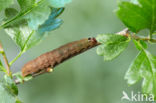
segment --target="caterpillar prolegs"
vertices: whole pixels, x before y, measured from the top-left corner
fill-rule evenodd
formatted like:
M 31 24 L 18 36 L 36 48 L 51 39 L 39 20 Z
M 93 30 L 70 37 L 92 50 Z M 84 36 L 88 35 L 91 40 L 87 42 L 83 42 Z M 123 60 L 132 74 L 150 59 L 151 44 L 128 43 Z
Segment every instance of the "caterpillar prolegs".
M 30 75 L 35 75 L 41 72 L 45 72 L 51 70 L 48 68 L 54 68 L 54 67 L 67 59 L 68 59 L 81 53 L 85 51 L 98 45 L 100 44 L 95 40 L 97 39 L 93 38 L 87 38 L 85 39 L 84 39 L 72 42 L 64 45 L 58 48 L 44 54 L 43 54 L 35 59 L 25 64 L 22 69 L 22 74 L 24 77 Z

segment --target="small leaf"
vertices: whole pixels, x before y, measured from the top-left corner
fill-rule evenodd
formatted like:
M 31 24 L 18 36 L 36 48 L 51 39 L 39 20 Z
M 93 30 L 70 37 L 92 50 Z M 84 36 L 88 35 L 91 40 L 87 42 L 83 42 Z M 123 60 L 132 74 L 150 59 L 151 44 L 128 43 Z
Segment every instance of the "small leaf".
M 18 91 L 18 89 L 16 85 L 13 80 L 13 79 L 6 75 L 5 74 L 2 82 L 0 82 L 0 99 L 1 103 L 15 103 L 17 99 Z
M 17 78 L 16 79 L 16 80 L 21 83 L 25 83 L 23 82 L 28 81 L 32 79 L 33 77 L 32 76 L 28 76 L 24 77 L 22 76 L 21 72 L 18 72 L 12 75 Z
M 142 49 L 138 55 L 132 63 L 127 72 L 125 76 L 125 79 L 129 82 L 127 83 L 131 85 L 134 84 L 138 81 L 142 79 L 143 79 L 142 87 L 143 91 L 143 93 L 154 94 L 156 97 L 156 78 L 155 80 L 156 76 L 156 57 L 152 55 L 147 51 L 143 49 Z
M 5 11 L 5 17 L 6 15 L 7 19 L 10 19 L 19 13 L 18 12 L 16 9 L 12 8 L 6 8 Z
M 18 73 L 14 73 L 13 76 L 14 77 L 16 77 L 16 80 L 20 81 L 20 83 L 23 83 L 23 77 L 21 73 L 22 72 L 16 72 Z
M 18 96 L 18 90 L 17 86 L 12 79 L 13 78 L 8 77 L 10 76 L 5 75 L 4 78 L 4 84 L 10 92 L 11 94 L 16 96 L 17 94 Z
M 116 42 L 120 41 L 118 42 L 122 41 L 126 41 L 127 39 L 127 37 L 121 35 L 115 34 L 101 34 L 99 35 L 95 38 L 99 41 L 98 42 L 107 44 Z
M 4 68 L 2 63 L 0 59 L 0 71 L 3 71 Z
M 0 99 L 1 103 L 15 103 L 15 99 L 16 100 L 14 96 L 11 94 L 10 93 L 2 83 L 0 83 Z
M 56 17 L 58 17 L 64 10 L 64 8 L 58 8 L 60 9 L 53 8 L 51 13 L 48 19 L 48 20 L 45 21 L 44 24 L 42 24 L 39 28 L 38 32 L 41 34 L 45 33 L 43 32 L 51 31 L 59 27 L 63 22 L 61 19 L 56 19 Z
M 12 4 L 13 4 L 14 1 L 12 0 L 0 0 L 0 12 L 4 9 L 8 7 Z
M 28 81 L 32 79 L 34 77 L 30 76 L 26 76 L 25 78 L 24 76 L 24 81 Z
M 15 103 L 22 103 L 22 101 L 17 98 Z
M 149 29 L 149 30 L 151 34 L 155 31 L 156 31 L 156 0 L 134 0 L 131 2 L 127 2 L 123 1 L 119 3 L 119 9 L 117 10 L 117 14 L 118 16 L 121 20 L 130 30 L 134 32 L 138 32 L 143 29 Z
M 98 35 L 97 38 L 96 38 L 98 42 L 102 43 L 102 45 L 100 45 L 97 49 L 97 54 L 101 56 L 104 56 L 104 60 L 108 61 L 113 59 L 122 53 L 128 45 L 129 40 L 130 39 L 126 37 L 121 35 L 111 34 L 105 34 L 101 35 Z
M 0 66 L 2 66 L 2 63 L 0 59 Z
M 2 64 L 1 59 L 0 62 L 0 71 L 3 71 L 2 66 L 3 68 Z

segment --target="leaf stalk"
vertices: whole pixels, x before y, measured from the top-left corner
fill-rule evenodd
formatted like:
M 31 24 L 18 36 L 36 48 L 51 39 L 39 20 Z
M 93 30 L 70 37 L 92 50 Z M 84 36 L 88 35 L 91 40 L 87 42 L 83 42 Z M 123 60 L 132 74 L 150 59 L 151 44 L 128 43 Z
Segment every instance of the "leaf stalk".
M 6 54 L 4 50 L 1 42 L 0 43 L 0 52 L 2 55 L 4 60 L 5 66 L 6 64 L 7 74 L 8 76 L 12 77 L 12 73 L 10 69 L 10 67 Z

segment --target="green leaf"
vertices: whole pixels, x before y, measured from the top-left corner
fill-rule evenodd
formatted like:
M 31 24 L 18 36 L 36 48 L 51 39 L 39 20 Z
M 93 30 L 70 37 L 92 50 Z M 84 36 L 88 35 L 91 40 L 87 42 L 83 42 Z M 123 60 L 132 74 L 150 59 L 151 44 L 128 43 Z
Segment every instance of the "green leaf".
M 142 40 L 139 41 L 143 48 L 146 49 L 148 48 L 148 46 L 146 42 Z
M 129 40 L 130 39 L 126 37 L 121 35 L 113 34 L 101 34 L 103 35 L 98 35 L 97 38 L 96 38 L 99 43 L 103 43 L 99 46 L 98 46 L 97 50 L 97 54 L 101 56 L 104 56 L 104 60 L 109 61 L 107 60 L 111 60 L 113 59 L 122 53 L 128 45 Z
M 34 77 L 30 76 L 23 77 L 21 72 L 18 72 L 12 75 L 17 78 L 15 79 L 21 83 L 23 83 L 23 82 L 31 80 L 31 79 Z
M 41 4 L 41 5 L 36 7 L 31 10 L 31 12 L 26 15 L 25 16 L 24 18 L 28 20 L 28 23 L 29 27 L 33 29 L 33 30 L 37 30 L 39 25 L 43 24 L 45 21 L 46 20 L 47 20 L 50 14 L 50 8 L 45 4 Z
M 6 8 L 5 11 L 5 17 L 7 17 L 3 20 L 6 21 L 16 16 L 16 14 L 17 16 L 19 12 L 15 9 L 13 8 Z M 24 19 L 18 19 L 16 20 L 9 25 L 5 26 L 8 27 L 17 27 L 19 25 L 26 24 L 26 20 Z
M 129 82 L 127 83 L 131 85 L 134 84 L 138 81 L 142 79 L 143 79 L 142 87 L 143 91 L 143 93 L 147 93 L 151 94 L 151 93 L 155 95 L 156 97 L 156 78 L 155 80 L 156 76 L 156 57 L 151 55 L 149 52 L 143 49 L 142 49 L 138 55 L 132 63 L 130 67 L 125 76 L 125 79 Z
M 16 9 L 12 8 L 6 8 L 5 11 L 5 17 L 6 15 L 7 19 L 10 19 L 19 13 L 18 12 Z
M 15 103 L 24 103 L 22 101 L 17 98 Z
M 134 32 L 138 32 L 143 29 L 149 29 L 151 34 L 155 31 L 156 31 L 156 0 L 133 0 L 133 2 L 127 2 L 123 1 L 119 3 L 119 9 L 117 10 L 117 14 L 118 16 L 121 20 L 130 30 Z M 134 3 L 135 1 L 135 5 Z
M 9 35 L 16 43 L 20 48 L 22 52 L 24 52 L 36 44 L 40 42 L 43 38 L 47 36 L 48 35 L 44 32 L 51 31 L 57 28 L 62 24 L 62 20 L 58 19 L 55 18 L 57 17 L 62 13 L 64 9 L 62 8 L 57 8 L 59 9 L 54 8 L 51 10 L 51 14 L 48 19 L 49 20 L 47 20 L 40 26 L 39 26 L 38 30 L 35 31 L 28 27 L 26 22 L 24 20 L 22 24 L 18 23 L 14 25 L 8 26 L 5 30 Z
M 27 45 L 27 43 L 32 35 L 33 34 L 35 33 L 29 28 L 29 27 L 25 25 L 22 25 L 18 27 L 14 27 L 6 28 L 5 30 L 8 34 L 16 43 L 20 48 L 22 52 L 25 48 L 27 48 L 28 43 Z
M 140 40 L 139 41 L 133 40 L 133 41 L 135 45 L 138 50 L 142 50 L 142 48 L 147 49 L 148 47 L 148 46 L 144 41 Z
M 17 0 L 20 6 L 21 10 L 25 10 L 32 7 L 33 3 L 34 5 L 36 0 Z
M 11 5 L 12 3 L 13 5 L 13 0 L 0 0 L 0 12 Z
M 30 76 L 26 76 L 28 77 L 24 77 L 24 81 L 28 81 L 32 79 L 34 77 Z
M 3 71 L 3 68 L 2 70 L 3 66 L 1 60 L 0 61 L 0 71 Z
M 20 6 L 21 10 L 18 14 L 19 15 L 17 15 L 9 20 L 8 20 L 1 25 L 1 27 L 5 28 L 6 27 L 17 21 L 19 21 L 19 19 L 23 18 L 27 19 L 29 27 L 34 30 L 37 30 L 38 27 L 47 20 L 50 14 L 50 8 L 58 8 L 66 6 L 64 5 L 70 2 L 72 0 L 17 0 Z
M 2 82 L 0 82 L 0 99 L 1 103 L 15 103 L 17 99 L 18 91 L 18 89 L 16 85 L 13 80 L 13 79 L 6 75 L 5 74 Z
M 0 59 L 0 71 L 7 72 L 7 71 L 4 67 Z
M 24 78 L 23 77 L 21 73 L 22 72 L 18 72 L 14 74 L 13 73 L 13 77 L 15 77 L 17 81 L 20 81 L 18 82 L 23 83 Z
M 42 34 L 45 32 L 54 30 L 59 27 L 60 27 L 60 25 L 64 22 L 60 19 L 55 19 L 60 15 L 60 13 L 61 15 L 64 10 L 64 8 L 58 8 L 60 9 L 53 8 L 51 13 L 48 19 L 40 26 L 39 27 L 38 31 L 41 35 Z
M 41 0 L 37 2 L 34 1 L 36 0 L 18 0 L 19 4 L 20 4 L 21 10 L 25 9 L 22 12 L 22 16 L 23 14 L 25 19 L 26 18 L 28 20 L 28 24 L 31 29 L 36 30 L 37 30 L 39 26 L 45 22 L 48 18 L 51 12 L 50 8 L 53 7 L 58 8 L 66 6 L 64 5 L 70 2 L 72 0 Z
M 0 99 L 1 103 L 15 103 L 15 99 L 16 100 L 14 96 L 11 94 L 10 93 L 5 86 L 1 83 L 0 84 Z
M 0 59 L 0 66 L 2 66 L 2 63 Z
M 0 64 L 2 67 L 2 62 L 0 60 Z
M 16 96 L 17 94 L 18 96 L 18 90 L 17 86 L 13 80 L 12 79 L 12 78 L 6 75 L 4 77 L 4 82 L 3 80 L 4 84 L 11 94 Z

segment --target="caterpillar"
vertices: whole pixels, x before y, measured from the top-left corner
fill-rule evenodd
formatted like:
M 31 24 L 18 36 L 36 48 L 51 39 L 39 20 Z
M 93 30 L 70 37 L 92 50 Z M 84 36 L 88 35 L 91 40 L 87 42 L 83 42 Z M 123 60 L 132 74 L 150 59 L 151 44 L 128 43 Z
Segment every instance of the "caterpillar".
M 85 51 L 98 45 L 100 44 L 95 40 L 97 39 L 93 38 L 86 38 L 81 40 L 80 40 L 69 43 L 62 46 L 58 48 L 44 54 L 43 54 L 35 59 L 31 61 L 30 61 L 23 66 L 22 69 L 22 76 L 24 77 L 30 75 L 34 76 L 37 75 L 39 74 L 37 73 L 42 73 L 50 70 L 49 69 L 49 68 L 53 68 L 57 65 L 68 59 L 81 53 Z

